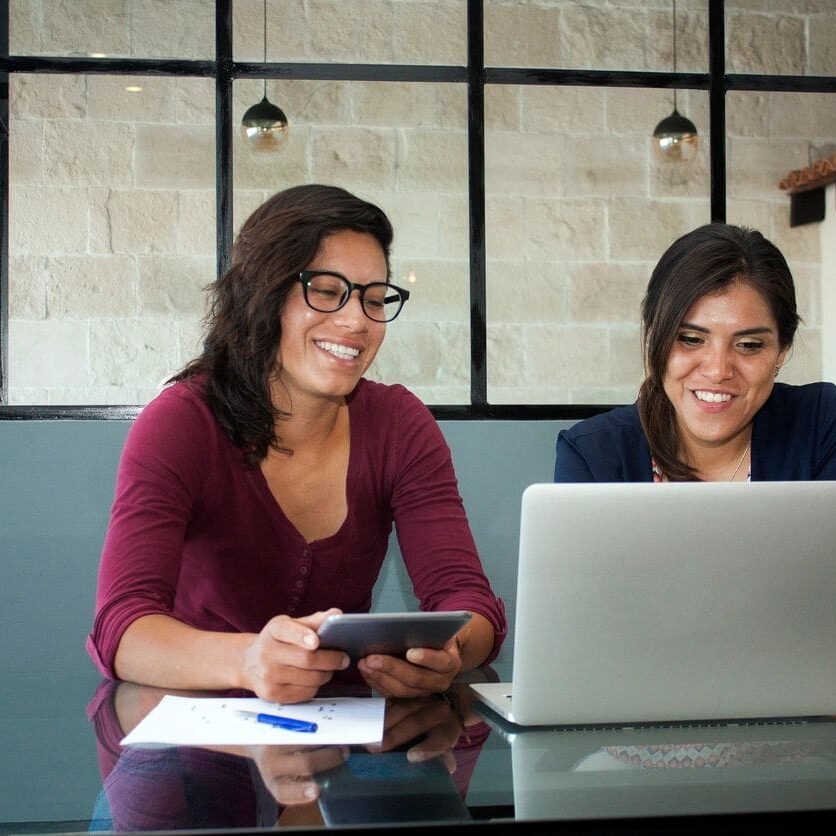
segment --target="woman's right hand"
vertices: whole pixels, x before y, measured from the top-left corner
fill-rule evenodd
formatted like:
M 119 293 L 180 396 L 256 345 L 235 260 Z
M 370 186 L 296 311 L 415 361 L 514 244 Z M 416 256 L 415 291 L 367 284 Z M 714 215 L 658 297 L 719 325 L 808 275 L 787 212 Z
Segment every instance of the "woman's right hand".
M 350 664 L 349 656 L 338 650 L 319 649 L 318 628 L 327 617 L 341 613 L 339 609 L 334 608 L 297 619 L 284 615 L 277 616 L 270 620 L 245 651 L 242 687 L 255 692 L 258 697 L 272 702 L 291 703 L 306 701 L 315 697 L 319 688 L 331 679 L 334 671 L 343 670 Z

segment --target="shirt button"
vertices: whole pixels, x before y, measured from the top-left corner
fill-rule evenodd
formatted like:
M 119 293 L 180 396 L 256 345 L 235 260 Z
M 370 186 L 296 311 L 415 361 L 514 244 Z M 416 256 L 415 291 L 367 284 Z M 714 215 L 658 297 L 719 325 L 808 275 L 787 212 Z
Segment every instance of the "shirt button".
M 311 553 L 311 552 L 310 548 L 306 547 L 305 546 L 302 553 L 304 557 L 309 557 Z
M 299 570 L 301 575 L 306 575 L 308 571 L 308 567 L 306 565 L 302 565 Z
M 295 585 L 296 585 L 297 588 L 300 589 L 302 588 L 304 584 L 302 580 L 297 580 Z

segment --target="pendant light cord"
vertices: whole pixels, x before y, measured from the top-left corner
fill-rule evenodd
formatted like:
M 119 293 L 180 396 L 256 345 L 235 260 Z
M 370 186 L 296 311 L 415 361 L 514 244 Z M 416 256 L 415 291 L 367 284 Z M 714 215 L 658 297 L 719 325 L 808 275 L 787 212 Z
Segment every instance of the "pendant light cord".
M 267 60 L 267 0 L 264 0 L 263 5 L 263 62 L 266 66 Z M 267 87 L 267 81 L 266 76 L 263 80 L 263 93 L 265 100 L 267 97 L 266 93 Z M 675 0 L 674 1 L 674 8 L 675 6 Z
M 676 0 L 672 0 L 673 14 L 673 71 L 675 75 L 677 71 L 677 23 Z M 674 86 L 673 95 L 673 99 L 674 111 L 677 111 L 677 90 Z M 266 53 L 266 45 L 265 47 L 265 55 Z M 265 31 L 266 29 L 266 22 L 265 24 Z

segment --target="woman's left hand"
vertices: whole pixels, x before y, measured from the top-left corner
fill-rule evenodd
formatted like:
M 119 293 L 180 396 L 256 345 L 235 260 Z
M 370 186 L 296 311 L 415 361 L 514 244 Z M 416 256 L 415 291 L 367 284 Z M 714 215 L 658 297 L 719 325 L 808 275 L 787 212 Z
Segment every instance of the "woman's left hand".
M 378 693 L 387 698 L 408 698 L 421 697 L 445 691 L 462 670 L 462 661 L 458 641 L 454 636 L 441 649 L 415 648 L 408 650 L 405 659 L 380 654 L 370 655 L 358 661 L 358 668 L 367 684 Z

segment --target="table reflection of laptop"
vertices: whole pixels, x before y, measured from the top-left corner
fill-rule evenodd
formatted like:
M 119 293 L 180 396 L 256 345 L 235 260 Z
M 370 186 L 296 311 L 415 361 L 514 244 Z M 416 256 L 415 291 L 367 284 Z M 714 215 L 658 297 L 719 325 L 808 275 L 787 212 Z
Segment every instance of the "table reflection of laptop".
M 512 682 L 471 685 L 481 700 L 510 721 L 522 725 L 614 724 L 685 720 L 808 716 L 836 714 L 836 482 L 765 483 L 593 484 L 547 484 L 530 486 L 523 495 Z
M 493 719 L 490 724 L 511 746 L 515 819 L 592 819 L 778 811 L 831 810 L 836 808 L 836 721 L 765 722 L 707 726 L 687 725 L 608 729 L 525 729 Z

